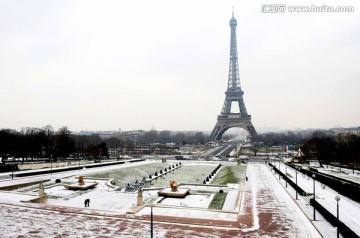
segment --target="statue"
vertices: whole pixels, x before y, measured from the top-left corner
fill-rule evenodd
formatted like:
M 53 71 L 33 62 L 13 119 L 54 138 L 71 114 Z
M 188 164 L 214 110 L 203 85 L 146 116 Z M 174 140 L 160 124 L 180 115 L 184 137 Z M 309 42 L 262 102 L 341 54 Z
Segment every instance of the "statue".
M 78 184 L 84 184 L 84 180 L 83 176 L 79 176 L 78 182 L 80 183 Z
M 143 206 L 144 204 L 144 202 L 142 192 L 143 192 L 141 188 L 138 190 L 137 202 L 137 206 Z
M 176 192 L 177 190 L 178 185 L 175 180 L 170 180 L 170 185 L 172 192 Z
M 41 203 L 47 203 L 47 197 L 46 195 L 44 186 L 42 182 L 39 185 L 39 194 L 38 201 L 36 202 Z
M 41 184 L 40 182 L 39 187 L 39 197 L 42 197 L 46 195 L 45 190 L 42 182 Z

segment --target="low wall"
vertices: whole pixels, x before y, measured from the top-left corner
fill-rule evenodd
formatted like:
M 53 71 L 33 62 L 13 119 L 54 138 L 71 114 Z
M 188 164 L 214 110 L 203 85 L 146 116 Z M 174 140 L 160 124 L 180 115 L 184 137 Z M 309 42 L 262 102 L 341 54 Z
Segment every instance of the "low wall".
M 18 164 L 19 171 L 20 170 L 31 170 L 38 169 L 54 167 L 53 168 L 59 167 L 63 167 L 70 166 L 79 165 L 79 161 L 65 161 L 67 162 L 62 162 L 44 163 L 34 163 Z M 80 166 L 85 164 L 92 163 L 94 162 L 92 161 L 84 160 L 86 161 L 80 161 Z
M 23 200 L 20 202 L 29 203 L 39 203 L 43 204 L 47 203 L 47 199 L 48 200 L 46 195 L 44 196 L 40 196 L 27 200 Z
M 311 170 L 303 169 L 301 167 L 300 172 L 309 176 L 310 177 L 314 174 L 316 175 L 316 179 L 317 181 L 322 183 L 336 191 L 340 194 L 341 194 L 357 202 L 360 202 L 360 196 L 357 195 L 360 194 L 360 185 L 354 182 L 347 180 L 328 174 L 322 173 L 316 170 L 317 169 L 309 169 Z M 296 166 L 292 164 L 288 165 L 294 168 Z
M 50 179 L 46 179 L 46 180 L 37 181 L 33 182 L 25 183 L 13 185 L 8 186 L 0 187 L 0 190 L 9 191 L 24 187 L 30 186 L 36 184 L 43 183 L 49 181 L 50 181 Z
M 320 204 L 315 200 L 315 202 L 314 203 L 314 199 L 310 199 L 310 204 L 315 207 L 315 208 L 326 220 L 334 226 L 337 224 L 337 218 L 333 215 Z M 354 233 L 349 227 L 340 221 L 339 222 L 339 232 L 345 237 L 350 237 L 359 238 L 359 236 Z M 278 173 L 286 180 L 287 180 L 290 185 L 302 195 L 306 196 L 307 194 L 306 192 L 299 187 L 291 180 L 280 171 L 273 165 L 269 163 L 272 168 Z M 304 171 L 300 171 L 300 172 L 304 172 L 305 170 Z M 315 178 L 318 180 L 318 177 Z
M 308 194 L 308 193 L 298 186 L 297 186 L 295 182 L 294 182 L 285 175 L 280 171 L 279 171 L 277 167 L 270 163 L 269 164 L 275 171 L 275 172 L 279 174 L 280 172 L 280 176 L 290 184 L 301 196 L 307 196 Z
M 315 208 L 326 220 L 334 226 L 337 226 L 338 221 L 336 216 L 335 216 L 327 210 L 320 204 L 317 201 L 311 198 L 310 203 L 313 206 L 315 206 Z M 359 238 L 359 235 L 357 234 L 353 231 L 340 220 L 339 221 L 338 227 L 339 229 L 339 233 L 341 233 L 343 237 L 348 237 Z

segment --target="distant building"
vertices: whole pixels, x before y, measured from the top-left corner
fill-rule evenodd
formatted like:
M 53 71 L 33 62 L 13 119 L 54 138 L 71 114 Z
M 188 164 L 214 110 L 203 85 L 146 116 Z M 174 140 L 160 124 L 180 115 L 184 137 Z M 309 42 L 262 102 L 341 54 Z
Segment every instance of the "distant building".
M 89 136 L 92 135 L 98 135 L 102 138 L 104 139 L 114 137 L 121 138 L 126 137 L 124 138 L 131 137 L 142 135 L 145 133 L 145 130 L 138 130 L 124 131 L 118 130 L 120 131 L 111 130 L 107 130 L 109 131 L 85 131 L 75 132 L 72 134 L 79 135 Z

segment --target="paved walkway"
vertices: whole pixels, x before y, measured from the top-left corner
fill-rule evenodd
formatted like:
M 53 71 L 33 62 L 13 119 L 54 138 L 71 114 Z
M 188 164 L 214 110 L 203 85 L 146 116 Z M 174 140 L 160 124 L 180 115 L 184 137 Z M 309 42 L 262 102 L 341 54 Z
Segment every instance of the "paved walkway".
M 253 213 L 254 221 L 253 228 L 249 230 L 261 237 L 265 236 L 276 237 L 322 237 L 303 213 L 294 201 L 288 194 L 264 164 L 248 164 L 247 176 L 249 179 L 245 187 L 246 191 L 246 195 L 252 194 Z
M 360 214 L 359 216 L 360 208 L 360 204 L 357 202 L 341 195 L 339 195 L 338 192 L 328 187 L 317 181 L 316 180 L 314 185 L 314 180 L 308 176 L 298 172 L 296 174 L 295 170 L 289 167 L 282 163 L 280 163 L 280 170 L 285 174 L 285 169 L 289 178 L 294 182 L 296 182 L 296 175 L 297 177 L 297 182 L 298 186 L 308 193 L 313 194 L 314 188 L 315 187 L 316 200 L 331 213 L 336 216 L 337 209 L 336 211 L 337 204 L 335 198 L 338 195 L 342 198 L 339 202 L 340 209 L 339 210 L 340 215 L 339 216 L 340 220 L 356 233 L 360 234 Z M 279 168 L 279 164 L 276 163 L 277 168 Z

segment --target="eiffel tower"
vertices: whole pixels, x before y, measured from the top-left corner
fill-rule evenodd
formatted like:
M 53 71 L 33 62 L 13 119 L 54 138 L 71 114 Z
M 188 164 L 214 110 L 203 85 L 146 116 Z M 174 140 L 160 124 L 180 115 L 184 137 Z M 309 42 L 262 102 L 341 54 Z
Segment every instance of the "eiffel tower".
M 248 115 L 243 98 L 244 93 L 241 89 L 239 73 L 237 48 L 236 35 L 237 20 L 234 17 L 234 12 L 232 12 L 232 17 L 230 20 L 231 33 L 230 56 L 229 74 L 227 91 L 225 93 L 226 97 L 224 103 L 221 114 L 217 118 L 217 122 L 210 136 L 210 140 L 221 140 L 222 135 L 229 129 L 235 127 L 245 129 L 249 133 L 253 140 L 257 140 L 257 133 L 251 121 L 251 115 Z M 231 113 L 231 105 L 233 101 L 238 102 L 239 109 L 239 113 Z

